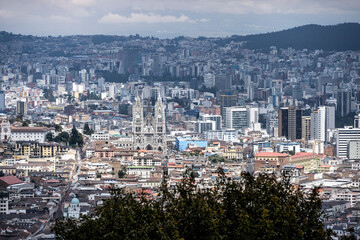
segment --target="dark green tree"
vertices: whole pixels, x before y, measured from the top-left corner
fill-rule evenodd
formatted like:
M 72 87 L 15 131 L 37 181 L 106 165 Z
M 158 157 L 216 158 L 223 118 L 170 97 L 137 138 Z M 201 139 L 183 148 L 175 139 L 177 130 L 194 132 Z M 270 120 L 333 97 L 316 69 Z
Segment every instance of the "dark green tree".
M 90 128 L 88 123 L 85 123 L 83 133 L 87 135 L 90 135 L 94 133 L 95 132 L 91 129 Z
M 50 142 L 54 140 L 53 138 L 53 134 L 50 132 L 46 134 L 46 140 Z
M 291 185 L 288 178 L 282 178 L 279 182 L 274 175 L 261 175 L 256 178 L 248 173 L 243 173 L 240 181 L 235 181 L 227 178 L 221 169 L 214 187 L 200 190 L 195 183 L 194 177 L 189 169 L 181 182 L 174 189 L 168 190 L 165 180 L 161 186 L 160 193 L 155 199 L 142 193 L 136 195 L 117 189 L 113 189 L 111 198 L 105 201 L 103 205 L 97 208 L 94 214 L 90 216 L 82 216 L 79 220 L 69 219 L 57 219 L 53 229 L 58 239 L 195 239 L 243 239 L 247 240 L 258 239 L 277 239 L 281 240 L 302 239 L 331 239 L 331 230 L 323 230 L 323 212 L 321 208 L 321 201 L 316 188 L 309 192 L 305 193 Z
M 77 129 L 76 129 L 74 125 L 71 132 L 70 140 L 69 138 L 69 144 L 73 146 L 77 146 L 82 147 L 84 143 L 83 141 L 83 137 L 81 133 L 79 133 Z
M 6 176 L 5 175 L 4 173 L 1 169 L 0 171 L 0 177 Z
M 124 178 L 126 175 L 126 168 L 123 167 L 122 169 L 118 171 L 118 177 L 120 178 Z
M 59 135 L 54 138 L 54 141 L 57 142 L 63 142 L 68 143 L 70 138 L 69 134 L 66 132 L 61 132 Z
M 56 100 L 53 94 L 53 90 L 51 89 L 45 88 L 44 90 L 43 88 L 44 96 L 45 98 L 51 102 L 55 102 Z

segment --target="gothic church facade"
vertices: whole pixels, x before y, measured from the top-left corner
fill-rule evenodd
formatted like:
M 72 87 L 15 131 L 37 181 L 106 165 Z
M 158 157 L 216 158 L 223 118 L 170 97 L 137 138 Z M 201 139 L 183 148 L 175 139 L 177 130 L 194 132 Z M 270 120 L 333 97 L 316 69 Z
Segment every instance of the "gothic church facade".
M 155 106 L 153 111 L 149 99 L 147 110 L 144 116 L 143 104 L 143 100 L 137 97 L 134 106 L 133 104 L 132 118 L 133 148 L 138 150 L 142 149 L 149 150 L 156 150 L 164 152 L 166 149 L 166 139 L 165 110 L 163 102 L 160 98 L 156 101 Z

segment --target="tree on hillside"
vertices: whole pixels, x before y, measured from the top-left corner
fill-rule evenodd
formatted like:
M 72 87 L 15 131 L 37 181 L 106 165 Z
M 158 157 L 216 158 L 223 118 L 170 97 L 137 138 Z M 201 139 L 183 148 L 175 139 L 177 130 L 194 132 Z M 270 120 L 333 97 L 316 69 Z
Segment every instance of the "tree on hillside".
M 90 128 L 88 123 L 85 123 L 83 133 L 87 135 L 90 135 L 94 133 L 95 132 L 91 129 Z
M 54 140 L 53 138 L 53 134 L 50 132 L 46 134 L 46 139 L 49 143 L 50 142 Z
M 66 132 L 62 132 L 56 136 L 53 141 L 57 142 L 61 142 L 68 143 L 70 138 L 69 134 Z
M 69 143 L 70 145 L 82 147 L 84 143 L 83 141 L 83 137 L 81 133 L 79 133 L 77 129 L 76 129 L 74 125 L 71 132 L 70 140 L 69 138 Z
M 97 208 L 94 214 L 90 216 L 82 216 L 79 220 L 71 219 L 57 219 L 53 229 L 58 239 L 196 239 L 287 239 L 331 239 L 331 230 L 323 230 L 323 212 L 321 208 L 321 202 L 316 188 L 306 194 L 301 190 L 294 188 L 289 182 L 289 178 L 282 178 L 280 182 L 272 175 L 261 175 L 256 178 L 248 173 L 243 173 L 240 181 L 236 181 L 226 178 L 222 170 L 219 171 L 219 178 L 213 188 L 203 189 L 197 188 L 193 174 L 188 170 L 182 181 L 173 189 L 169 190 L 164 180 L 159 195 L 155 199 L 142 193 L 136 196 L 132 193 L 126 193 L 122 190 L 114 189 L 111 198 L 105 201 L 103 205 Z

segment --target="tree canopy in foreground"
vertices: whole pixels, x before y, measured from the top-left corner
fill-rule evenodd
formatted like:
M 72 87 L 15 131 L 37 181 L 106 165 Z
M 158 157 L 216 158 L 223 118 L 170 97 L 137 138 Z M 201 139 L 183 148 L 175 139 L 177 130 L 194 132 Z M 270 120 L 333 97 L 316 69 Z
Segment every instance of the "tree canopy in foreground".
M 185 176 L 182 182 L 174 189 L 167 189 L 164 183 L 158 197 L 154 198 L 144 195 L 139 196 L 119 190 L 113 190 L 113 196 L 97 209 L 92 216 L 83 216 L 80 220 L 70 219 L 58 219 L 53 228 L 58 239 L 211 239 L 314 239 L 330 239 L 331 230 L 324 230 L 322 220 L 323 214 L 317 188 L 306 194 L 302 191 L 294 188 L 285 177 L 278 181 L 271 175 L 261 175 L 256 178 L 245 172 L 239 181 L 228 179 L 220 169 L 218 181 L 212 188 L 204 189 L 199 189 L 190 171 Z

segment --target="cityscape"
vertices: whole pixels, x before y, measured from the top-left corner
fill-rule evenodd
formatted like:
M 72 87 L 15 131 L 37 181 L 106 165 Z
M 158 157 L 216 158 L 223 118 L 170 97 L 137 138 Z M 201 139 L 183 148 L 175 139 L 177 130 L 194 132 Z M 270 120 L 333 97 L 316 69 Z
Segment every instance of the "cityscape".
M 321 204 L 323 228 L 333 230 L 332 239 L 360 239 L 360 45 L 341 45 L 341 41 L 332 46 L 329 41 L 324 50 L 309 41 L 306 46 L 289 44 L 285 47 L 269 40 L 274 33 L 256 35 L 264 38 L 255 44 L 253 38 L 229 37 L 194 37 L 180 36 L 169 38 L 135 35 L 83 35 L 47 36 L 25 35 L 2 31 L 0 38 L 0 239 L 55 239 L 54 225 L 57 219 L 79 219 L 85 216 L 91 216 L 113 196 L 112 189 L 118 189 L 138 197 L 146 194 L 147 199 L 160 199 L 163 188 L 175 189 L 189 171 L 198 189 L 212 189 L 219 181 L 221 170 L 226 178 L 239 182 L 245 172 L 255 177 L 267 174 L 279 179 L 285 175 L 292 186 L 307 195 L 316 187 Z M 338 24 L 339 28 L 354 27 L 359 37 L 359 24 Z M 314 26 L 302 26 L 305 30 Z M 300 27 L 290 31 L 302 31 Z

